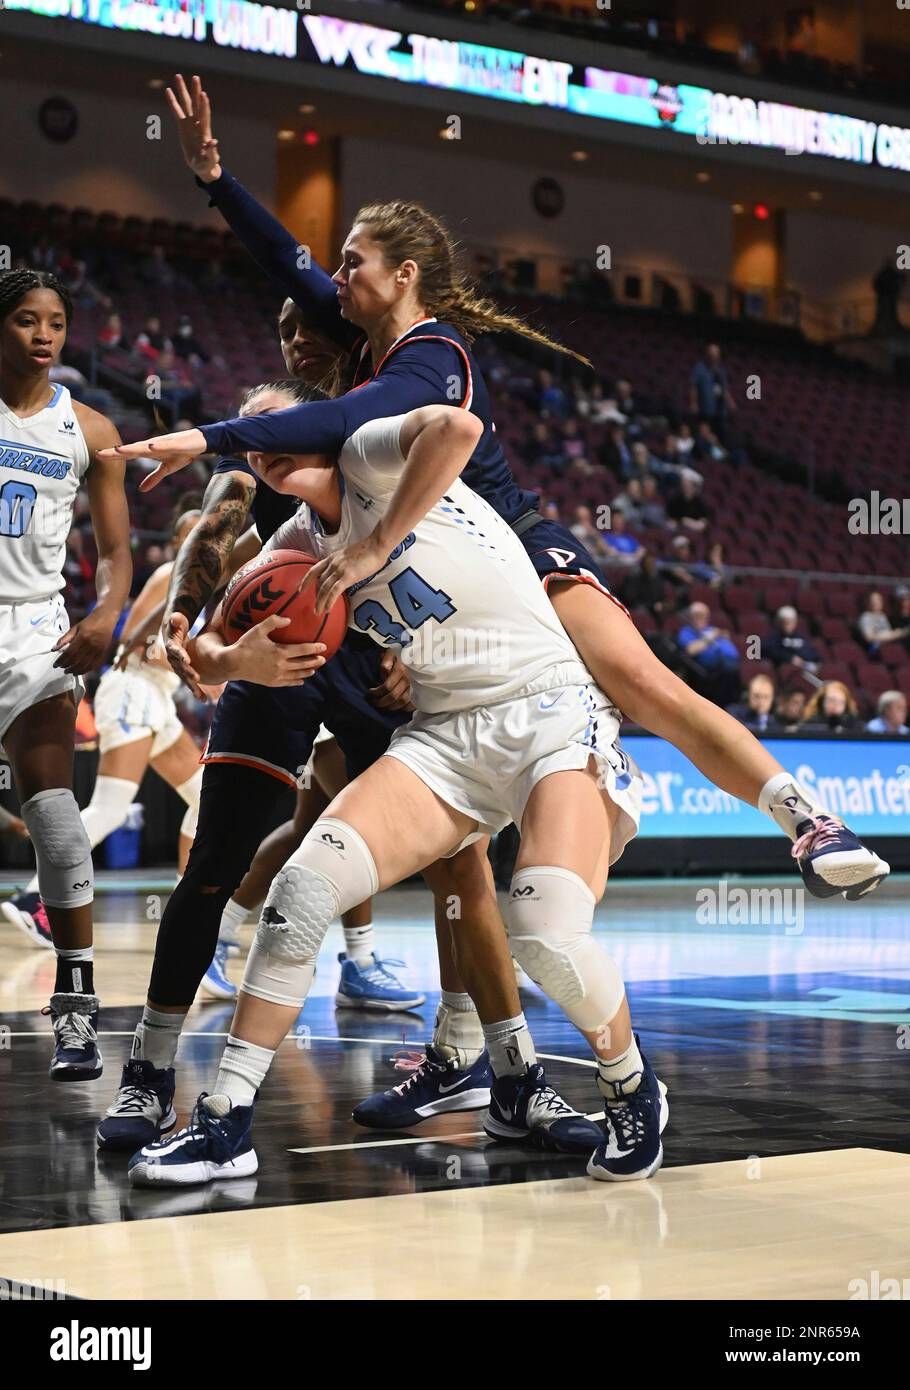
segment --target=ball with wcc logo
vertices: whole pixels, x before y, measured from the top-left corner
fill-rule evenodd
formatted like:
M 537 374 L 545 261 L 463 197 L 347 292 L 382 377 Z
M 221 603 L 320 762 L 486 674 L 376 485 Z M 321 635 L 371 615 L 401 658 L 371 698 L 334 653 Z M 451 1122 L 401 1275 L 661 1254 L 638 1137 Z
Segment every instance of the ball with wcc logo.
M 316 589 L 315 583 L 302 591 L 302 585 L 316 558 L 297 550 L 278 549 L 265 552 L 242 567 L 231 580 L 225 592 L 222 614 L 225 637 L 231 644 L 266 618 L 273 615 L 289 618 L 290 623 L 269 633 L 273 641 L 283 644 L 320 642 L 326 645 L 325 659 L 334 655 L 344 638 L 349 616 L 347 597 L 341 596 L 324 615 L 315 613 Z

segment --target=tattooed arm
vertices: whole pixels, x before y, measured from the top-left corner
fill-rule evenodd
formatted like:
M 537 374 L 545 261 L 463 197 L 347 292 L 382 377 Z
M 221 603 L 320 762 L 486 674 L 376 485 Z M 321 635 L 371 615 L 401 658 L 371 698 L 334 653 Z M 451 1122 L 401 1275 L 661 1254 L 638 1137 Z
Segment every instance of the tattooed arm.
M 227 470 L 214 473 L 203 499 L 201 516 L 185 541 L 175 561 L 162 618 L 161 633 L 166 654 L 174 670 L 199 698 L 204 698 L 197 672 L 193 669 L 186 646 L 190 628 L 216 591 L 234 545 L 241 533 L 255 492 L 255 477 L 238 467 L 237 471 Z

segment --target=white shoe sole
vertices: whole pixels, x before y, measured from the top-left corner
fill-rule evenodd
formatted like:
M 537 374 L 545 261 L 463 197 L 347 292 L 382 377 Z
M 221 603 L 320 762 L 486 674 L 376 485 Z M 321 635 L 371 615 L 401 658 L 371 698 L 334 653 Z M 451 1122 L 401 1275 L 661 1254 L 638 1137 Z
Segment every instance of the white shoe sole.
M 0 903 L 0 911 L 7 922 L 16 927 L 29 938 L 31 944 L 41 949 L 54 950 L 53 943 L 44 939 L 35 926 L 30 914 L 24 913 L 11 902 Z
M 414 996 L 412 1000 L 394 1002 L 363 998 L 353 998 L 338 991 L 335 997 L 335 1008 L 361 1009 L 359 1010 L 386 1012 L 405 1012 L 417 1009 L 427 1001 L 425 996 Z
M 868 883 L 862 895 L 872 891 L 890 872 L 890 865 L 870 850 L 864 849 L 823 855 L 811 865 L 816 875 L 832 887 L 844 890 Z
M 656 1160 L 649 1168 L 630 1174 L 618 1174 L 610 1173 L 595 1164 L 593 1154 L 589 1161 L 586 1169 L 588 1176 L 601 1181 L 635 1181 L 647 1179 L 655 1173 L 662 1165 L 664 1153 L 661 1142 Z M 659 1124 L 659 1133 L 663 1133 L 669 1118 L 669 1108 L 667 1100 L 667 1087 L 662 1081 L 658 1080 L 658 1085 L 661 1096 L 661 1106 Z
M 137 1186 L 182 1186 L 249 1177 L 258 1171 L 258 1160 L 255 1149 L 224 1165 L 206 1161 L 177 1166 L 163 1166 L 154 1162 L 138 1164 L 129 1170 L 130 1184 Z

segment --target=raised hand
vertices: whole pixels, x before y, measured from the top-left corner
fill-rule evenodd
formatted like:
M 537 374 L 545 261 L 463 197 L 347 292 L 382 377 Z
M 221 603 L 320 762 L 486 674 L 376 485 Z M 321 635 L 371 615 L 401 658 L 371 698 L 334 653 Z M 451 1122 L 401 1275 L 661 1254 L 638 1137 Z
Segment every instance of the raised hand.
M 175 119 L 185 161 L 194 174 L 204 183 L 214 182 L 222 173 L 217 141 L 212 137 L 211 104 L 198 76 L 193 76 L 189 90 L 182 75 L 178 73 L 175 77 L 176 92 L 170 87 L 166 89 L 166 97 Z

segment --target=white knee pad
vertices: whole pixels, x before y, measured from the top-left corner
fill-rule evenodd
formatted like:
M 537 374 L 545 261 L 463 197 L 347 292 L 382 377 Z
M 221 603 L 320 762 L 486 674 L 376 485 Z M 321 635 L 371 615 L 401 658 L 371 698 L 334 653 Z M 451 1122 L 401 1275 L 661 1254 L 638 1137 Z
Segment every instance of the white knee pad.
M 533 867 L 520 870 L 512 879 L 506 918 L 512 953 L 525 971 L 564 1011 L 577 1027 L 586 1032 L 598 1031 L 615 1016 L 625 995 L 624 984 L 617 965 L 590 936 L 596 899 L 579 875 L 559 867 Z
M 316 958 L 332 920 L 377 892 L 378 877 L 372 854 L 360 835 L 343 821 L 329 817 L 318 820 L 274 880 L 263 908 L 254 944 L 249 954 L 242 987 L 245 992 L 277 1004 L 301 1006 L 314 978 Z
M 139 784 L 128 780 L 98 775 L 90 802 L 82 813 L 82 820 L 92 848 L 124 823 L 129 809 L 139 790 Z
M 73 793 L 70 789 L 57 788 L 38 792 L 21 806 L 21 814 L 28 828 L 36 854 L 39 891 L 45 903 L 51 907 L 74 908 L 90 904 L 93 898 L 93 869 L 90 843 Z
M 188 808 L 181 823 L 180 830 L 181 835 L 193 839 L 196 833 L 204 768 L 200 766 L 192 777 L 176 788 L 177 792 L 186 803 Z

